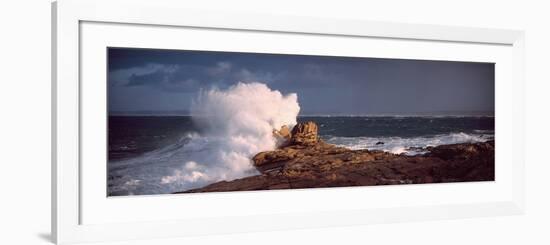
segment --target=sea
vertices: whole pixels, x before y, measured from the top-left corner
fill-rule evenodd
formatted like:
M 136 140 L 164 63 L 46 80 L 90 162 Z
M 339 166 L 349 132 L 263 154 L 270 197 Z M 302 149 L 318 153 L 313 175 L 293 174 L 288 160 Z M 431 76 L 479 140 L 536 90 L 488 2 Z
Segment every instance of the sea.
M 220 174 L 215 162 L 206 162 L 217 148 L 215 140 L 201 137 L 204 133 L 199 125 L 194 122 L 191 116 L 109 116 L 108 123 L 108 196 L 142 195 L 161 194 L 196 188 L 224 179 L 230 179 L 258 174 L 253 168 L 239 168 L 240 172 L 233 175 Z M 427 153 L 424 147 L 467 142 L 481 142 L 494 139 L 495 120 L 493 116 L 298 116 L 297 122 L 313 121 L 318 124 L 320 138 L 328 143 L 353 149 L 381 150 L 398 154 L 415 155 Z

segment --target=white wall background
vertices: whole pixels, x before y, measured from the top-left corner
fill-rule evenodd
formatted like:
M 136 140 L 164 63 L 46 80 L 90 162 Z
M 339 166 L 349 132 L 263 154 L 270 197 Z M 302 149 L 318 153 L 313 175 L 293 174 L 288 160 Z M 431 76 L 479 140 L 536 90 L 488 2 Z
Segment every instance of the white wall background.
M 300 1 L 296 0 L 248 1 L 243 0 L 219 1 L 189 1 L 190 8 L 250 11 L 268 13 L 360 19 L 502 28 L 518 28 L 527 30 L 527 214 L 522 216 L 443 221 L 307 230 L 283 231 L 163 240 L 168 244 L 330 244 L 528 244 L 550 244 L 548 234 L 550 227 L 550 161 L 547 155 L 550 136 L 548 132 L 550 108 L 548 73 L 549 69 L 550 21 L 546 1 L 463 0 L 453 1 L 434 0 L 334 1 Z M 1 108 L 0 133 L 0 244 L 47 244 L 49 240 L 50 222 L 50 0 L 13 0 L 3 2 L 0 8 L 0 104 Z M 117 244 L 159 244 L 159 241 L 116 243 Z

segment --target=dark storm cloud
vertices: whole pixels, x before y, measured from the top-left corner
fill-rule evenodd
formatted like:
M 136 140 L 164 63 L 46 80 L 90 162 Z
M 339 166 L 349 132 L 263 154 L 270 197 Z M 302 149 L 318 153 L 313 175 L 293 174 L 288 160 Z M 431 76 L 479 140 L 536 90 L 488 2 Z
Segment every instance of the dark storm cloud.
M 159 84 L 163 84 L 161 83 L 166 80 L 167 76 L 167 75 L 160 71 L 155 72 L 147 74 L 139 75 L 133 74 L 128 78 L 128 82 L 125 86 L 132 86 L 149 85 L 154 86 Z
M 224 61 L 201 66 L 197 65 L 177 64 L 165 64 L 151 63 L 139 66 L 122 69 L 114 69 L 109 72 L 109 80 L 112 86 L 145 86 L 170 92 L 195 92 L 202 88 L 208 88 L 212 87 L 225 88 L 239 82 L 262 81 L 268 83 L 284 79 L 284 74 L 274 74 L 268 71 L 260 70 L 248 70 L 247 68 L 239 66 L 233 66 L 231 62 L 222 62 Z
M 130 87 L 135 86 L 146 86 L 168 92 L 194 92 L 200 88 L 199 80 L 204 80 L 205 75 L 202 67 L 192 66 L 168 65 L 150 64 L 143 67 L 134 68 L 133 72 L 130 71 L 126 72 L 126 77 L 119 81 L 119 85 L 122 80 L 122 85 Z
M 266 54 L 160 50 L 109 48 L 109 107 L 111 111 L 129 111 L 150 110 L 154 111 L 177 110 L 187 110 L 191 100 L 200 89 L 216 88 L 225 88 L 240 82 L 264 82 L 271 88 L 286 93 L 292 92 L 297 93 L 303 114 L 375 114 L 386 113 L 403 114 L 426 113 L 456 113 L 477 111 L 494 112 L 494 64 L 486 63 L 388 59 Z

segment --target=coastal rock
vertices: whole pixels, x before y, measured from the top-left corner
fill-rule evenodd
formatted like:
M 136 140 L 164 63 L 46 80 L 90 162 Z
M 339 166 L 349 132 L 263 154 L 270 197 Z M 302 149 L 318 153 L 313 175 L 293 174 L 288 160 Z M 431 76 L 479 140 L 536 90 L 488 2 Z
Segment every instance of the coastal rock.
M 476 156 L 481 154 L 485 154 L 489 153 L 494 152 L 494 141 L 490 141 L 486 142 L 473 144 L 456 144 L 444 145 L 432 148 L 427 156 L 432 156 L 441 158 L 446 160 L 453 159 L 468 159 Z
M 253 157 L 253 165 L 261 172 L 266 172 L 276 170 L 280 170 L 285 166 L 291 168 L 295 163 L 306 162 L 306 161 L 316 166 L 318 161 L 333 161 L 334 163 L 341 162 L 332 156 L 349 151 L 348 149 L 327 144 L 321 141 L 320 140 L 317 144 L 304 146 L 305 145 L 291 145 L 272 151 L 262 152 Z
M 253 164 L 262 174 L 235 180 L 218 182 L 202 188 L 186 191 L 195 192 L 255 190 L 329 187 L 427 183 L 474 181 L 494 181 L 494 141 L 445 145 L 426 148 L 427 154 L 413 156 L 399 155 L 381 151 L 359 150 L 353 150 L 328 144 L 319 139 L 317 133 L 317 125 L 311 122 L 296 125 L 293 131 L 289 144 L 273 151 L 262 152 L 253 157 Z
M 290 144 L 305 145 L 313 145 L 317 143 L 318 141 L 318 128 L 317 124 L 311 121 L 307 121 L 309 122 L 302 123 L 298 123 L 292 130 L 291 135 Z
M 283 149 L 279 149 L 274 151 L 262 152 L 258 154 L 253 157 L 254 166 L 258 167 L 262 167 L 269 164 L 275 164 L 293 159 L 298 156 L 297 155 L 297 151 L 291 148 L 285 148 Z
M 273 134 L 274 136 L 278 141 L 285 142 L 291 139 L 291 133 L 289 128 L 287 125 L 283 125 L 280 130 L 273 130 Z

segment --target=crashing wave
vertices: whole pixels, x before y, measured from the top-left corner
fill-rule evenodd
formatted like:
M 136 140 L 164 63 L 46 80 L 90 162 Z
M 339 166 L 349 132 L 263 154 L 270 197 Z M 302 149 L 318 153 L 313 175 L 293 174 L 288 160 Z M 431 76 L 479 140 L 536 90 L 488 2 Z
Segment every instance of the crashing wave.
M 251 164 L 251 157 L 256 153 L 275 149 L 277 141 L 273 136 L 273 129 L 279 129 L 284 125 L 291 127 L 296 124 L 296 119 L 300 109 L 296 94 L 283 95 L 279 91 L 268 88 L 265 84 L 257 83 L 240 83 L 225 90 L 215 89 L 202 91 L 192 104 L 191 113 L 194 122 L 201 127 L 201 134 L 191 134 L 174 144 L 136 158 L 110 163 L 109 170 L 109 195 L 145 194 L 160 194 L 200 187 L 212 182 L 235 179 L 257 174 L 257 170 Z

